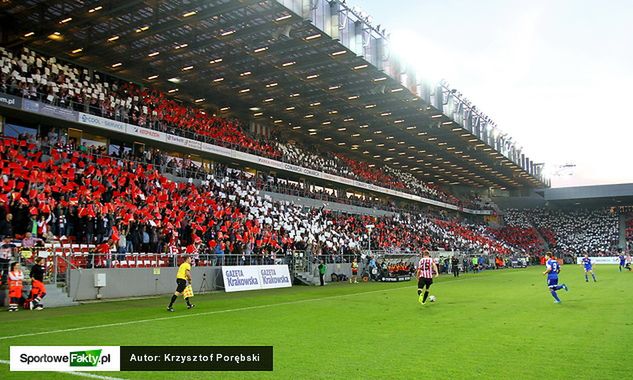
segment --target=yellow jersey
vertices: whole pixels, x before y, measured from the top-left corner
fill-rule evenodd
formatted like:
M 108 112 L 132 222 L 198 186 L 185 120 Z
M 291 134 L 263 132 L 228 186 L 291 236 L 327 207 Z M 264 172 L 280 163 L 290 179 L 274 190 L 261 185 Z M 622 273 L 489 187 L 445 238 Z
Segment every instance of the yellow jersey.
M 183 262 L 179 267 L 177 274 L 177 279 L 182 279 L 187 280 L 186 272 L 191 270 L 191 266 L 189 263 Z

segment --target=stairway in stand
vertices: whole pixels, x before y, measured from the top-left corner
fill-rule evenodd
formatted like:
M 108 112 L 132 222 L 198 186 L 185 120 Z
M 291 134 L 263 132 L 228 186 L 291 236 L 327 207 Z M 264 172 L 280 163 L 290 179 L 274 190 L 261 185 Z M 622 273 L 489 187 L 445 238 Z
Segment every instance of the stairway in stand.
M 544 247 L 546 251 L 550 249 L 549 245 L 547 241 L 541 233 L 539 229 L 535 227 L 533 228 L 535 229 L 543 247 Z
M 306 285 L 319 285 L 320 281 L 318 276 L 315 276 L 308 272 L 296 272 L 294 276 L 295 279 Z
M 74 301 L 69 297 L 63 284 L 47 284 L 47 294 L 43 301 L 44 307 L 59 307 L 79 305 L 79 303 Z

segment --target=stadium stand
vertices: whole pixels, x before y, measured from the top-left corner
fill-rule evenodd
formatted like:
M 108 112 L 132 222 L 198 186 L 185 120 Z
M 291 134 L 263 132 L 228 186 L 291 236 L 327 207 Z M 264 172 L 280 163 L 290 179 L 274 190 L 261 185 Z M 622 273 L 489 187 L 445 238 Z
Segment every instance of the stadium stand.
M 277 145 L 278 149 L 282 152 L 282 158 L 284 161 L 315 170 L 321 170 L 331 174 L 335 174 L 350 178 L 359 179 L 352 170 L 348 167 L 335 156 L 331 156 L 326 152 L 317 154 L 311 153 L 306 150 L 301 148 L 295 144 L 288 144 L 279 142 Z
M 633 216 L 629 212 L 626 216 L 625 223 L 625 235 L 626 239 L 629 249 L 631 248 L 631 245 L 633 241 Z
M 534 254 L 541 254 L 546 249 L 537 231 L 534 227 L 510 226 L 505 226 L 500 228 L 488 228 L 488 233 L 495 237 L 495 238 L 519 249 L 525 252 L 528 252 Z
M 255 153 L 273 158 L 278 157 L 279 153 L 266 143 L 261 143 L 244 133 L 237 121 L 216 117 L 199 110 L 184 106 L 168 98 L 161 92 L 141 88 L 137 85 L 69 64 L 58 63 L 56 59 L 35 54 L 25 49 L 21 55 L 0 49 L 2 56 L 0 64 L 2 68 L 1 81 L 2 90 L 7 93 L 34 100 L 38 100 L 61 107 L 65 107 L 120 121 L 169 133 Z
M 43 56 L 25 48 L 21 51 L 10 51 L 0 48 L 0 91 L 17 96 L 75 110 L 164 132 L 292 163 L 301 166 L 325 171 L 333 174 L 395 189 L 464 207 L 480 209 L 490 207 L 472 197 L 462 200 L 434 186 L 428 185 L 416 178 L 389 167 L 382 169 L 339 155 L 330 157 L 312 154 L 301 147 L 250 136 L 240 122 L 210 115 L 198 109 L 177 103 L 162 92 L 146 88 L 77 66 L 60 62 L 53 58 Z
M 269 262 L 280 257 L 289 249 L 309 249 L 317 256 L 325 257 L 332 261 L 342 260 L 341 255 L 369 247 L 369 238 L 365 226 L 370 223 L 376 226 L 371 238 L 372 247 L 394 252 L 424 248 L 458 249 L 466 251 L 482 250 L 493 253 L 509 253 L 508 247 L 491 239 L 482 226 L 463 224 L 455 220 L 443 220 L 423 214 L 377 218 L 332 213 L 322 209 L 306 209 L 287 203 L 276 203 L 260 196 L 253 182 L 243 181 L 233 175 L 202 180 L 199 186 L 189 182 L 172 182 L 160 173 L 160 156 L 145 155 L 139 162 L 98 154 L 103 152 L 61 141 L 31 139 L 4 139 L 0 149 L 2 173 L 1 220 L 11 213 L 14 217 L 10 222 L 13 238 L 21 238 L 28 232 L 47 242 L 56 241 L 63 236 L 77 242 L 97 246 L 97 252 L 113 255 L 117 262 L 130 266 L 131 258 L 125 258 L 128 252 L 155 254 L 181 251 L 232 255 L 250 263 L 253 256 L 256 262 Z M 148 265 L 169 264 L 167 259 L 160 260 L 153 258 Z M 85 251 L 77 265 L 96 265 L 86 260 Z
M 290 249 L 310 249 L 318 255 L 332 256 L 369 247 L 369 238 L 364 226 L 371 223 L 377 226 L 371 238 L 371 247 L 394 252 L 430 248 L 499 254 L 508 254 L 515 250 L 540 255 L 547 247 L 564 252 L 608 252 L 618 239 L 617 218 L 605 211 L 507 210 L 504 218 L 507 226 L 487 227 L 413 208 L 410 214 L 376 218 L 332 213 L 322 209 L 305 209 L 259 197 L 258 192 L 262 190 L 400 212 L 404 210 L 391 200 L 368 199 L 260 174 L 256 177 L 218 165 L 211 172 L 187 158 L 172 157 L 150 146 L 140 154 L 124 151 L 111 153 L 71 141 L 58 141 L 51 135 L 40 138 L 26 137 L 20 140 L 3 139 L 2 156 L 3 220 L 10 211 L 15 217 L 10 223 L 16 238 L 28 232 L 48 241 L 67 235 L 77 242 L 91 245 L 109 242 L 107 249 L 128 252 L 160 253 L 185 249 L 200 241 L 196 249 L 201 252 L 259 256 L 259 262 Z M 490 201 L 473 194 L 457 196 L 401 170 L 385 165 L 381 168 L 342 155 L 308 149 L 294 142 L 251 136 L 240 121 L 215 116 L 175 101 L 166 94 L 26 50 L 16 51 L 0 50 L 0 91 L 6 93 L 222 146 L 365 182 L 384 186 L 463 207 L 478 209 L 494 208 Z M 215 211 L 209 215 L 200 208 L 200 204 L 212 207 Z M 177 183 L 165 176 L 181 178 Z M 116 240 L 126 240 L 120 247 Z
M 505 216 L 507 224 L 528 230 L 534 227 L 538 230 L 550 247 L 564 253 L 581 254 L 585 252 L 593 254 L 606 254 L 617 245 L 619 234 L 618 228 L 619 224 L 618 215 L 607 209 L 597 209 L 593 210 L 583 209 L 566 210 L 558 209 L 537 209 L 508 209 Z

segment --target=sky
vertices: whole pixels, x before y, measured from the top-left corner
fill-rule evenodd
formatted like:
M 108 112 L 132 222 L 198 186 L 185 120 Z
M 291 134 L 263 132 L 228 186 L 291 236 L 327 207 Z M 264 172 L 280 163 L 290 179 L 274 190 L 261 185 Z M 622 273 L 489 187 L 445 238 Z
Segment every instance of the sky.
M 545 162 L 553 187 L 576 186 L 633 182 L 632 157 L 633 119 L 630 112 L 633 108 L 633 0 L 352 0 L 346 1 L 372 16 L 374 24 L 386 27 L 393 45 L 408 62 L 415 62 L 420 77 L 435 81 L 445 79 L 495 122 L 505 132 L 512 136 L 534 162 Z M 568 164 L 575 165 L 573 169 L 559 169 Z

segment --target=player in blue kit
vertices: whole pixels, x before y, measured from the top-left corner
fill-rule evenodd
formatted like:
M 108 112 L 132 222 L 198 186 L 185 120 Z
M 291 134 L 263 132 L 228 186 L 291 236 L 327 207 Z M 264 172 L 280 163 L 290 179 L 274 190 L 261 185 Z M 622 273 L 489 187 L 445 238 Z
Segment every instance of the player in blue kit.
M 593 277 L 594 282 L 597 282 L 596 277 L 592 269 L 592 264 L 591 260 L 588 256 L 588 254 L 585 254 L 582 260 L 582 265 L 584 266 L 585 274 L 585 278 L 586 282 L 589 282 L 588 278 L 588 274 L 591 273 L 592 279 Z
M 568 287 L 564 284 L 558 286 L 558 275 L 560 271 L 560 264 L 555 259 L 551 253 L 546 254 L 546 271 L 542 273 L 547 276 L 547 284 L 549 289 L 557 304 L 561 303 L 561 301 L 557 294 L 557 290 L 563 289 L 568 292 Z
M 620 253 L 618 257 L 619 261 L 619 271 L 622 272 L 622 269 L 626 267 L 626 260 L 624 254 L 623 254 L 620 249 Z

